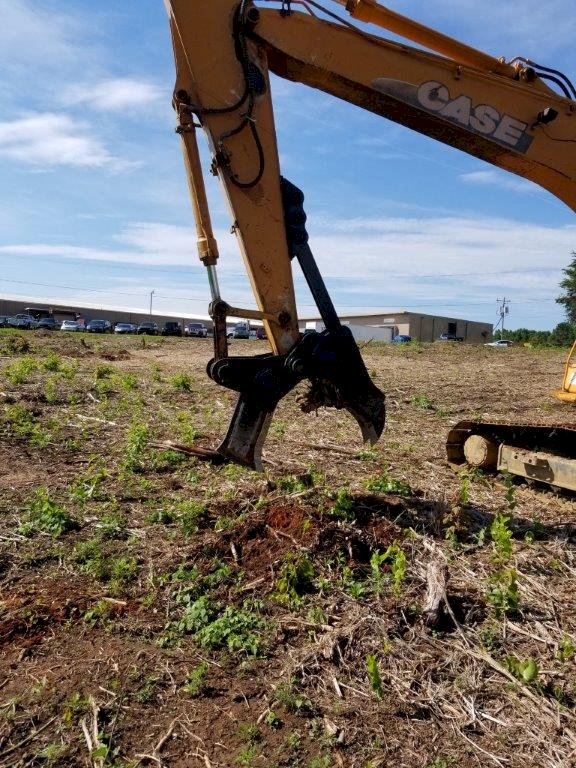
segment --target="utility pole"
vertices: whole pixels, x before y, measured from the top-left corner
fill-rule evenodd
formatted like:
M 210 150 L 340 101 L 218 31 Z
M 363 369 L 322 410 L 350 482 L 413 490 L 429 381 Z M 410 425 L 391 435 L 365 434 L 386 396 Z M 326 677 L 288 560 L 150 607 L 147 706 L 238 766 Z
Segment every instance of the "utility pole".
M 155 291 L 155 290 L 152 290 L 150 293 L 149 313 L 151 319 L 152 315 L 153 298 Z
M 504 335 L 504 326 L 505 316 L 509 313 L 509 309 L 510 299 L 504 296 L 502 299 L 498 298 L 497 301 L 499 305 L 499 309 L 501 332 L 501 339 Z

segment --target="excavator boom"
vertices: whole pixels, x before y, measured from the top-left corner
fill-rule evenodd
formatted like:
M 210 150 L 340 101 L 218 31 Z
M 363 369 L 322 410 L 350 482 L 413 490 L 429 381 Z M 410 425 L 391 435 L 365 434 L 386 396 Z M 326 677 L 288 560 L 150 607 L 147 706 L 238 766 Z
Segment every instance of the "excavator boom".
M 341 325 L 308 245 L 302 192 L 281 177 L 268 72 L 326 92 L 538 183 L 576 211 L 576 94 L 568 80 L 553 76 L 563 93 L 548 87 L 545 71 L 524 60 L 506 63 L 380 6 L 375 0 L 339 0 L 355 18 L 387 28 L 436 53 L 404 45 L 363 31 L 314 0 L 283 1 L 279 8 L 244 0 L 165 0 L 170 19 L 176 66 L 174 100 L 197 227 L 199 256 L 207 268 L 212 296 L 210 311 L 215 327 L 214 356 L 207 369 L 213 381 L 240 393 L 227 437 L 214 454 L 214 460 L 231 460 L 260 468 L 261 449 L 271 417 L 279 400 L 303 379 L 311 385 L 302 405 L 305 412 L 325 405 L 347 409 L 358 421 L 364 440 L 376 441 L 384 428 L 384 396 L 371 381 L 349 330 Z M 212 157 L 211 171 L 221 180 L 231 211 L 233 226 L 256 299 L 257 311 L 231 307 L 221 298 L 216 273 L 218 250 L 211 225 L 196 137 L 197 127 L 204 129 Z M 252 358 L 227 356 L 226 316 L 252 317 L 263 321 L 273 354 Z M 298 261 L 324 321 L 326 331 L 299 333 L 291 261 Z

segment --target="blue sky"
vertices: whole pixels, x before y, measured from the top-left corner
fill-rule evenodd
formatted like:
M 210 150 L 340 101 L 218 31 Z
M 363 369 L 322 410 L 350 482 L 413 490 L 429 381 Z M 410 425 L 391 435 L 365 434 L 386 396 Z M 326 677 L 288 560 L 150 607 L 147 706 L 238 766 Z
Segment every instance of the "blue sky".
M 155 309 L 166 313 L 205 314 L 209 296 L 203 268 L 197 260 L 191 212 L 171 104 L 174 70 L 166 13 L 162 0 L 0 0 L 0 189 L 0 294 L 146 310 L 153 289 Z M 273 79 L 282 172 L 305 191 L 312 247 L 340 314 L 399 308 L 493 322 L 497 315 L 496 298 L 506 295 L 511 301 L 509 327 L 549 328 L 564 318 L 555 300 L 562 271 L 576 246 L 575 215 L 558 200 L 532 184 L 331 97 L 296 84 Z M 428 3 L 405 0 L 391 7 L 497 56 L 526 56 L 576 77 L 571 54 L 576 33 L 576 18 L 571 0 L 509 0 L 432 0 Z M 219 268 L 223 296 L 231 303 L 254 306 L 219 188 L 207 173 L 212 210 L 221 253 Z M 297 277 L 300 315 L 314 314 L 310 296 Z M 344 16 L 343 7 L 326 2 Z

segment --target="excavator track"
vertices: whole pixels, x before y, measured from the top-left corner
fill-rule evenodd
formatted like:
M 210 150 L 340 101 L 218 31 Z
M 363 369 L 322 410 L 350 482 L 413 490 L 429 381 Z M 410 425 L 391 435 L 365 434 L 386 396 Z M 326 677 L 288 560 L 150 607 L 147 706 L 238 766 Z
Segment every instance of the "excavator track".
M 546 426 L 536 425 L 500 424 L 484 422 L 460 421 L 450 431 L 446 440 L 447 459 L 452 466 L 459 467 L 465 464 L 485 470 L 505 471 L 535 481 L 576 492 L 576 424 Z

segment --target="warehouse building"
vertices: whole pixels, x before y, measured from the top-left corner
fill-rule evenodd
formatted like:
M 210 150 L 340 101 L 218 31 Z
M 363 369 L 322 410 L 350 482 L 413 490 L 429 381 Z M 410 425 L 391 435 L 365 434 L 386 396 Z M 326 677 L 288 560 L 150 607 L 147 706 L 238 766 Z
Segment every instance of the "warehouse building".
M 493 328 L 490 323 L 413 312 L 406 310 L 391 310 L 379 313 L 344 315 L 340 317 L 342 323 L 351 327 L 355 337 L 359 341 L 369 339 L 388 341 L 398 335 L 409 335 L 415 340 L 428 342 L 437 340 L 442 333 L 453 334 L 472 344 L 480 344 L 491 340 Z M 209 330 L 213 324 L 208 315 L 185 315 L 174 313 L 170 315 L 140 312 L 125 308 L 98 307 L 80 304 L 52 304 L 34 299 L 0 298 L 0 315 L 10 316 L 26 312 L 30 309 L 48 309 L 58 320 L 69 319 L 74 314 L 86 319 L 108 319 L 113 325 L 117 322 L 139 323 L 152 320 L 160 326 L 167 321 L 178 320 L 182 325 L 186 322 L 203 322 Z M 309 327 L 318 330 L 324 329 L 319 317 L 300 318 L 300 327 L 302 331 Z M 256 322 L 253 326 L 261 325 Z
M 443 333 L 453 334 L 468 343 L 481 344 L 492 340 L 493 327 L 491 323 L 482 322 L 435 315 L 430 315 L 404 310 L 391 310 L 380 313 L 361 314 L 340 316 L 341 322 L 346 325 L 350 326 L 357 340 L 369 338 L 371 333 L 374 339 L 387 341 L 398 335 L 406 335 L 415 340 L 426 342 L 436 341 Z M 301 318 L 302 328 L 314 328 L 319 329 L 322 321 L 317 317 Z

